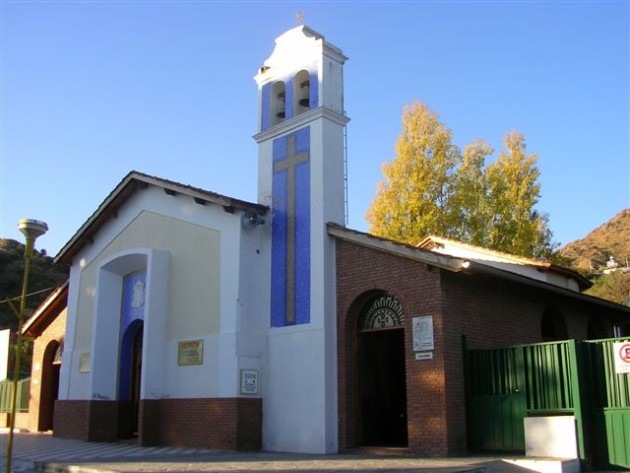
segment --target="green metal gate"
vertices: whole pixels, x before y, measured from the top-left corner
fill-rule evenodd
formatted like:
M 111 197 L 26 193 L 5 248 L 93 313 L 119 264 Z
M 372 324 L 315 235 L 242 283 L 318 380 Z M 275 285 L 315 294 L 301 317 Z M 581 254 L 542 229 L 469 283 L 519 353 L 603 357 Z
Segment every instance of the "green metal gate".
M 495 350 L 480 350 L 468 351 L 466 358 L 468 362 L 467 378 L 468 402 L 467 410 L 469 414 L 467 423 L 469 448 L 475 450 L 498 451 L 516 451 L 525 449 L 523 422 L 526 412 L 525 382 L 522 351 L 517 347 Z
M 525 451 L 524 418 L 531 416 L 571 415 L 575 417 L 579 457 L 583 461 L 599 466 L 612 465 L 630 467 L 630 374 L 615 374 L 613 343 L 627 339 L 610 339 L 601 341 L 578 342 L 574 340 L 516 346 L 507 348 L 486 350 L 465 350 L 466 374 L 468 444 L 470 449 L 480 451 Z
M 590 362 L 592 391 L 591 414 L 593 421 L 593 440 L 595 460 L 597 464 L 603 465 L 608 464 L 630 468 L 630 374 L 617 374 L 615 367 L 615 357 L 619 355 L 614 350 L 614 342 L 629 342 L 629 338 L 588 341 L 584 345 Z

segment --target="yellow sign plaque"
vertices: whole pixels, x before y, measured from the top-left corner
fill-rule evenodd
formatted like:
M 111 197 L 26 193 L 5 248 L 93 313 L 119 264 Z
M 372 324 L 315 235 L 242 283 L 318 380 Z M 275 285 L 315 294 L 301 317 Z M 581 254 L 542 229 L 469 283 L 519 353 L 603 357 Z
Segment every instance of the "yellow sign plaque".
M 178 344 L 178 365 L 182 366 L 193 365 L 199 365 L 203 363 L 203 340 L 190 340 L 188 341 L 180 341 Z

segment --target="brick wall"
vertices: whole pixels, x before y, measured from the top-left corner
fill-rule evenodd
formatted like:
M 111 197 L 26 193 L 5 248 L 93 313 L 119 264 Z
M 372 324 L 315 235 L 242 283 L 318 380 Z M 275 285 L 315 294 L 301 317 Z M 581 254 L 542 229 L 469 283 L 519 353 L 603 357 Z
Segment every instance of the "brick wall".
M 54 390 L 57 386 L 55 379 L 56 374 L 51 364 L 58 345 L 64 341 L 67 309 L 63 309 L 51 322 L 34 341 L 31 374 L 31 381 L 28 420 L 28 430 L 33 431 L 51 430 L 53 414 L 52 410 L 56 396 Z
M 454 273 L 443 271 L 442 276 L 443 318 L 446 329 L 443 334 L 446 364 L 446 390 L 449 394 L 447 401 L 447 423 L 449 449 L 466 444 L 466 427 L 464 371 L 463 354 L 463 335 L 469 348 L 493 348 L 541 342 L 541 321 L 544 313 L 550 310 L 562 318 L 567 328 L 567 338 L 581 340 L 586 339 L 589 321 L 595 318 L 601 322 L 608 335 L 612 336 L 612 328 L 617 316 L 614 312 L 603 310 L 600 306 L 553 292 L 516 283 L 485 274 Z
M 262 445 L 262 400 L 257 398 L 216 398 L 212 399 L 165 399 L 154 401 L 141 401 L 141 416 L 146 425 L 141 425 L 141 438 L 143 444 L 158 444 L 162 445 L 235 450 L 259 450 Z M 146 433 L 146 442 L 142 440 Z
M 260 450 L 262 443 L 262 400 L 257 398 L 216 398 L 212 399 L 176 399 L 140 400 L 140 424 L 139 441 L 141 445 L 163 445 L 201 448 L 235 450 Z M 118 437 L 118 411 L 121 406 L 115 401 L 58 401 L 55 407 L 55 436 L 92 441 L 115 441 Z
M 408 447 L 411 451 L 426 455 L 456 455 L 466 453 L 466 424 L 463 343 L 464 335 L 470 348 L 493 348 L 541 341 L 541 321 L 544 313 L 550 310 L 564 320 L 569 338 L 586 339 L 589 320 L 595 317 L 601 320 L 610 337 L 614 320 L 619 315 L 600 306 L 550 291 L 467 270 L 457 273 L 430 267 L 422 263 L 337 239 L 337 301 L 339 412 L 339 437 L 341 450 L 362 446 L 358 426 L 357 389 L 357 322 L 365 305 L 375 294 L 388 293 L 397 298 L 404 309 Z M 412 345 L 411 318 L 423 315 L 433 315 L 435 349 L 431 360 L 415 360 Z
M 448 455 L 446 423 L 446 404 L 443 347 L 437 341 L 441 339 L 442 331 L 440 281 L 440 272 L 421 263 L 338 240 L 337 245 L 337 273 L 339 402 L 340 449 L 349 449 L 360 446 L 361 442 L 356 426 L 358 422 L 356 365 L 357 333 L 357 322 L 366 303 L 375 295 L 386 292 L 397 298 L 404 310 L 406 380 L 408 449 L 424 455 Z M 433 315 L 436 344 L 432 360 L 416 361 L 412 350 L 411 329 L 411 318 L 419 315 Z

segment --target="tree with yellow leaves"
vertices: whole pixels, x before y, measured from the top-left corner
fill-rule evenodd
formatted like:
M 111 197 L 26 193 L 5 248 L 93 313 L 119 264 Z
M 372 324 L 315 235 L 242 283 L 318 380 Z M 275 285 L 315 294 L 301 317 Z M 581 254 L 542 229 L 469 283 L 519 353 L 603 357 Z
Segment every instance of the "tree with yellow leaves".
M 428 234 L 449 235 L 449 231 L 453 226 L 451 207 L 452 189 L 452 174 L 460 160 L 458 149 L 451 143 L 452 132 L 439 122 L 438 115 L 421 104 L 415 103 L 405 108 L 403 115 L 403 130 L 396 145 L 397 158 L 392 162 L 383 164 L 382 171 L 385 180 L 379 183 L 377 194 L 367 214 L 371 232 L 377 235 L 409 243 L 416 243 Z
M 406 243 L 415 244 L 428 235 L 442 236 L 509 253 L 532 257 L 550 257 L 554 249 L 546 215 L 540 213 L 534 208 L 540 198 L 540 186 L 537 181 L 540 173 L 536 166 L 537 155 L 527 155 L 524 136 L 517 132 L 506 133 L 504 141 L 505 148 L 494 163 L 486 165 L 486 160 L 495 151 L 481 139 L 465 147 L 463 155 L 452 142 L 452 132 L 439 121 L 439 116 L 422 103 L 414 103 L 404 108 L 402 120 L 403 128 L 396 145 L 396 157 L 391 163 L 384 163 L 382 169 L 384 180 L 379 183 L 376 195 L 366 215 L 371 233 Z

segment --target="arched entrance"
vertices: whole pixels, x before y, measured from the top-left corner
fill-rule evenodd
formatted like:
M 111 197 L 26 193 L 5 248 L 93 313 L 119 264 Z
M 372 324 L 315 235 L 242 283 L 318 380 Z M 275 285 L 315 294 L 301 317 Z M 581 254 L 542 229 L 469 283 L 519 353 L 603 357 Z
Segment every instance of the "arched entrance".
M 42 431 L 53 430 L 54 405 L 58 398 L 60 369 L 63 350 L 63 341 L 59 342 L 55 340 L 50 342 L 44 351 L 44 355 L 42 361 L 42 370 L 38 425 L 38 430 Z
M 562 313 L 554 307 L 546 309 L 541 319 L 541 338 L 543 342 L 564 340 L 568 339 L 568 330 Z
M 358 382 L 357 399 L 357 437 L 360 446 L 384 446 L 407 447 L 407 414 L 403 311 L 397 299 L 387 294 L 374 297 L 366 306 L 359 319 L 357 338 L 357 378 Z
M 607 332 L 606 327 L 603 321 L 595 316 L 590 318 L 587 328 L 587 339 L 592 340 L 608 338 L 610 336 Z
M 138 432 L 138 428 L 139 406 L 141 395 L 142 350 L 143 346 L 143 322 L 140 320 L 135 320 L 129 326 L 125 332 L 121 343 L 121 351 L 119 373 L 119 399 L 118 438 L 132 438 L 137 436 Z

